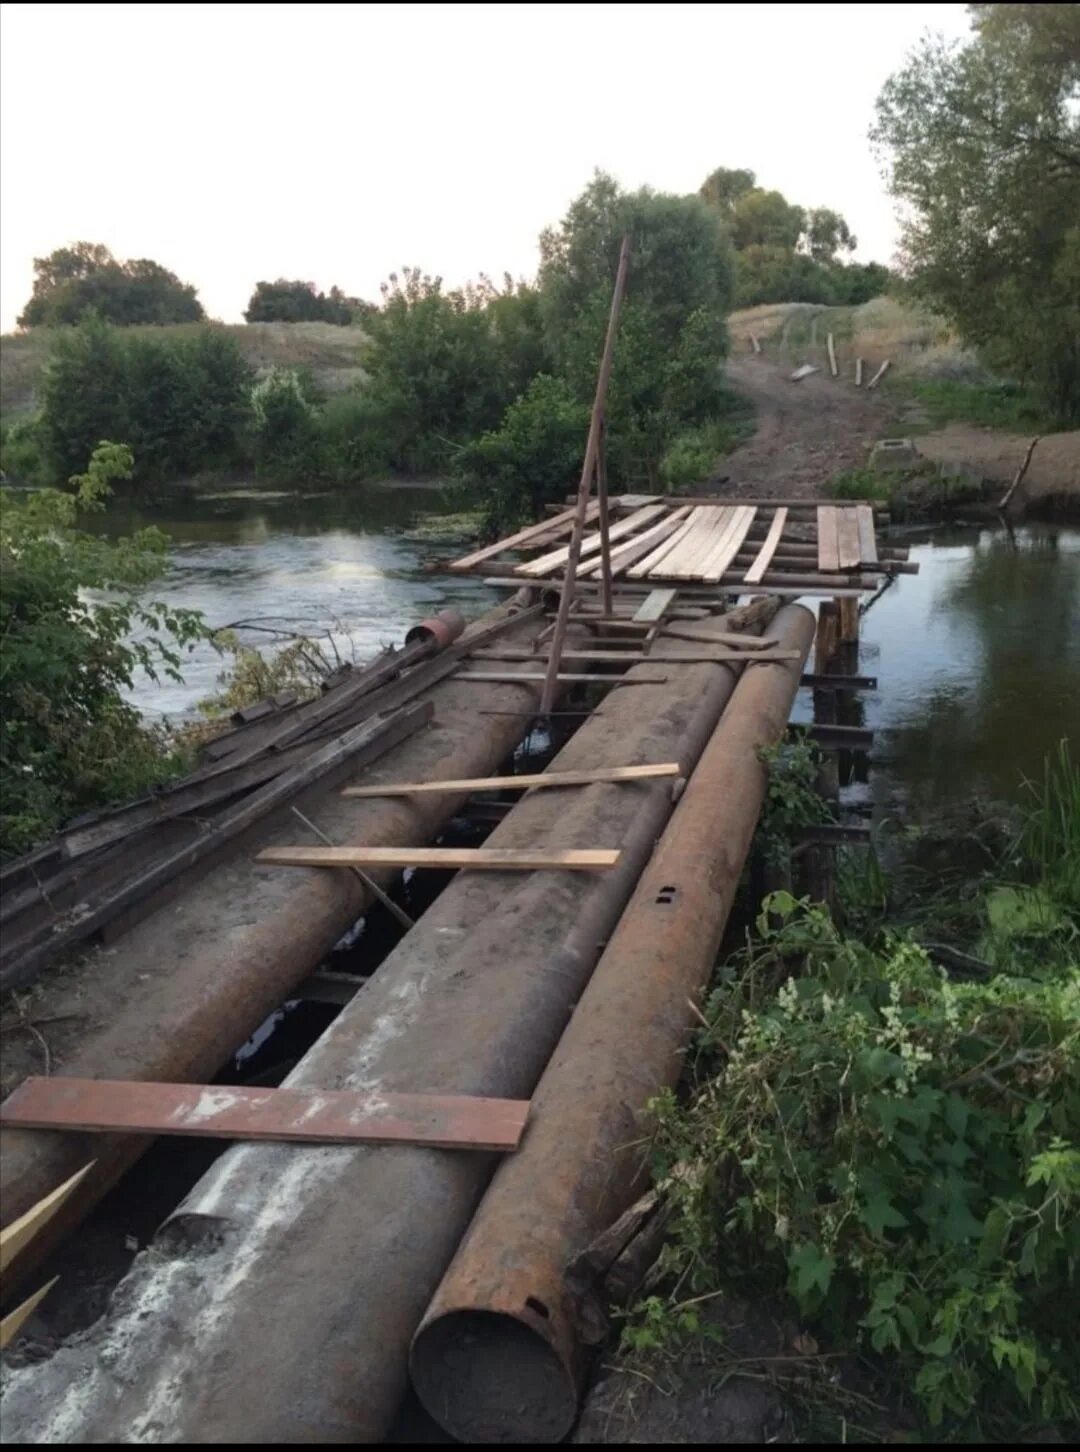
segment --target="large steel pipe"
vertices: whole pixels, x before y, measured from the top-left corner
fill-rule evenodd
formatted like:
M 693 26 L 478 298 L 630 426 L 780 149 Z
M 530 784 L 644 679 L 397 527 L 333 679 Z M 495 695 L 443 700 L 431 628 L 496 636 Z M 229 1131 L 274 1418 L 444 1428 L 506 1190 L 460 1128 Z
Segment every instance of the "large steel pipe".
M 634 1201 L 646 1173 L 641 1147 L 651 1128 L 646 1105 L 662 1086 L 676 1083 L 694 1013 L 689 1005 L 707 984 L 760 811 L 767 775 L 758 750 L 782 737 L 814 630 L 814 617 L 800 605 L 780 610 L 769 628 L 800 660 L 755 666 L 744 674 L 534 1094 L 527 1136 L 519 1152 L 503 1161 L 414 1341 L 411 1362 L 414 1385 L 429 1412 L 462 1442 L 555 1442 L 573 1426 L 585 1356 L 579 1330 L 580 1303 L 563 1275 L 567 1264 Z
M 370 904 L 367 891 L 353 873 L 318 870 L 269 871 L 250 860 L 259 847 L 309 839 L 289 810 L 281 810 L 235 847 L 235 853 L 180 897 L 152 914 L 107 950 L 93 953 L 76 973 L 45 981 L 49 1014 L 85 1027 L 79 1045 L 61 1057 L 60 1072 L 78 1076 L 198 1082 L 209 1079 L 312 970 Z M 139 1136 L 96 1136 L 4 1129 L 0 1134 L 0 1190 L 3 1223 L 8 1224 L 93 1158 L 95 1171 L 16 1263 L 5 1290 L 73 1226 L 150 1143 Z M 522 738 L 524 718 L 484 712 L 523 705 L 523 687 L 461 682 L 451 678 L 429 691 L 437 713 L 432 726 L 395 748 L 365 773 L 364 781 L 422 780 L 490 774 Z M 341 797 L 340 784 L 316 787 L 297 797 L 297 805 L 336 841 L 390 846 L 423 845 L 460 809 L 464 796 L 431 795 L 366 801 Z M 535 617 L 505 637 L 524 644 L 543 626 Z M 475 622 L 474 631 L 516 612 L 506 605 Z
M 10 1378 L 2 1406 L 5 1435 L 13 1441 L 357 1442 L 384 1438 L 405 1388 L 410 1340 L 462 1236 L 493 1168 L 492 1155 L 405 1147 L 327 1148 L 249 1143 L 226 1151 L 132 1267 L 102 1321 L 76 1344 Z M 619 846 L 621 863 L 608 873 L 458 874 L 288 1078 L 288 1085 L 529 1098 L 672 810 L 671 781 L 653 780 L 527 794 L 492 834 L 492 846 Z M 679 759 L 689 770 L 700 754 L 736 682 L 728 666 L 664 664 L 665 683 L 613 690 L 557 757 L 558 769 Z M 524 686 L 508 686 L 520 709 L 536 699 Z M 263 869 L 287 883 L 295 869 Z M 314 873 L 298 873 L 310 893 Z

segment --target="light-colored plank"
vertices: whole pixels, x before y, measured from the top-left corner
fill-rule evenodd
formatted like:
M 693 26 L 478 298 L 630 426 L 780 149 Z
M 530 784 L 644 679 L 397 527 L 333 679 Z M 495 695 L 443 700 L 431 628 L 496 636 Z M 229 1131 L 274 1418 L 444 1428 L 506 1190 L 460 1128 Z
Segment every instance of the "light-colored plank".
M 531 578 L 538 578 L 567 565 L 571 546 L 567 545 L 540 556 L 516 567 L 515 574 Z M 666 512 L 666 506 L 661 503 L 642 508 L 609 528 L 609 542 L 620 540 L 651 523 L 657 516 Z M 582 539 L 581 556 L 587 556 L 600 551 L 603 535 L 598 531 Z
M 695 558 L 717 524 L 717 509 L 700 505 L 691 514 L 691 526 L 671 551 L 649 570 L 649 576 L 679 577 L 690 561 Z
M 457 870 L 518 871 L 549 870 L 605 870 L 615 866 L 620 856 L 619 850 L 597 849 L 566 849 L 428 848 L 416 847 L 402 848 L 347 846 L 288 846 L 267 848 L 256 855 L 254 861 L 274 865 L 339 867 L 357 866 L 406 869 L 421 867 Z
M 875 389 L 891 365 L 891 360 L 886 359 L 880 366 L 867 385 L 868 389 Z
M 708 652 L 696 653 L 688 651 L 674 654 L 660 652 L 655 646 L 647 652 L 602 649 L 562 651 L 561 661 L 590 661 L 633 665 L 643 662 L 678 662 L 686 664 L 717 659 L 727 659 L 726 655 Z M 546 661 L 549 656 L 545 653 L 535 655 L 527 651 L 510 649 L 503 651 L 492 651 L 484 660 L 536 660 L 538 664 Z M 722 647 L 726 643 L 719 637 L 695 637 L 692 643 Z M 759 648 L 770 648 L 754 639 Z M 741 638 L 735 643 L 742 646 Z
M 738 552 L 756 517 L 756 506 L 741 506 L 731 532 L 725 540 L 710 556 L 701 575 L 702 580 L 706 582 L 719 582 Z
M 858 522 L 854 507 L 837 510 L 837 548 L 839 568 L 843 570 L 857 569 L 860 561 L 860 546 Z
M 275 1140 L 316 1143 L 394 1143 L 477 1150 L 513 1150 L 519 1144 L 529 1109 L 529 1101 L 464 1096 L 397 1093 L 382 1090 L 271 1088 L 55 1077 L 30 1077 L 6 1101 L 0 1111 L 1 1123 L 29 1128 L 217 1137 L 244 1140 Z
M 670 537 L 681 525 L 690 511 L 690 506 L 684 506 L 670 512 L 656 524 L 611 551 L 611 567 L 613 575 L 626 568 L 657 547 L 660 542 Z M 579 578 L 598 574 L 602 568 L 602 560 L 598 558 L 589 561 L 578 570 Z
M 53 1278 L 26 1300 L 16 1307 L 0 1321 L 0 1351 L 10 1344 L 37 1307 L 58 1281 L 59 1276 Z
M 667 675 L 645 676 L 635 676 L 630 680 L 618 675 L 594 673 L 573 673 L 559 672 L 558 681 L 568 683 L 605 683 L 611 685 L 652 685 L 667 683 Z M 492 683 L 532 685 L 545 679 L 544 674 L 495 672 L 470 672 L 458 675 L 454 679 Z
M 678 594 L 676 589 L 653 590 L 632 617 L 632 623 L 642 623 L 659 621 L 676 599 Z
M 95 1162 L 91 1161 L 88 1165 L 64 1182 L 0 1232 L 0 1272 L 5 1270 L 19 1253 L 50 1220 L 87 1175 Z
M 456 571 L 466 571 L 506 550 L 518 548 L 539 537 L 549 536 L 554 529 L 562 527 L 568 534 L 573 524 L 576 508 L 570 508 L 554 518 L 525 528 L 507 537 L 451 563 L 450 569 Z M 596 518 L 598 511 L 598 504 L 589 505 L 586 517 L 586 522 Z
M 626 493 L 613 497 L 612 504 L 621 508 L 636 509 L 651 504 L 663 502 L 662 496 L 636 493 Z
M 738 508 L 733 506 L 721 506 L 710 511 L 712 517 L 699 532 L 695 540 L 682 551 L 677 562 L 667 561 L 654 573 L 688 579 L 700 579 L 706 563 L 721 542 L 728 537 L 739 516 Z
M 497 776 L 481 778 L 344 788 L 342 795 L 349 797 L 376 797 L 438 792 L 475 792 L 483 790 L 518 791 L 647 779 L 679 776 L 681 768 L 677 762 L 630 766 L 549 772 L 511 776 Z
M 788 507 L 781 507 L 775 511 L 768 533 L 755 559 L 743 577 L 745 583 L 756 583 L 763 577 L 780 541 L 788 516 Z
M 855 387 L 862 387 L 864 362 L 861 357 L 856 359 L 855 366 Z
M 856 513 L 859 541 L 860 564 L 866 566 L 878 564 L 878 556 L 872 506 L 860 504 L 856 506 Z
M 664 625 L 660 639 L 665 640 L 671 638 L 702 644 L 715 644 L 738 649 L 762 650 L 774 648 L 780 643 L 776 637 L 748 635 L 734 632 L 712 631 L 708 623 L 704 622 L 700 625 L 692 623 L 668 623 Z
M 827 333 L 827 351 L 831 375 L 835 378 L 838 374 L 838 368 L 834 344 L 834 338 L 832 332 Z
M 818 569 L 822 572 L 830 572 L 839 570 L 837 509 L 832 506 L 819 506 L 817 510 L 818 540 Z
M 700 506 L 691 509 L 674 532 L 665 539 L 657 548 L 626 570 L 626 577 L 631 580 L 644 579 L 658 563 L 675 551 L 694 528 L 699 514 Z

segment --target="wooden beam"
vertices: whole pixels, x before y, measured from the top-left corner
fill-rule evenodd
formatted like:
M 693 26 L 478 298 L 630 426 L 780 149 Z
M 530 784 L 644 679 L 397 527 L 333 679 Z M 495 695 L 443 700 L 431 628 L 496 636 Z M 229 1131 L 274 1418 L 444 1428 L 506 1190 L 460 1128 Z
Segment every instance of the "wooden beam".
M 394 1093 L 377 1090 L 323 1090 L 78 1079 L 61 1076 L 28 1078 L 0 1107 L 0 1123 L 12 1127 L 91 1132 L 178 1135 L 246 1140 L 276 1140 L 313 1143 L 395 1143 L 478 1150 L 515 1150 L 521 1138 L 530 1102 L 478 1097 Z
M 567 545 L 514 567 L 514 572 L 518 577 L 539 578 L 565 566 L 569 558 L 570 546 Z M 666 505 L 654 504 L 643 508 L 630 515 L 608 529 L 608 541 L 618 541 L 649 524 L 666 511 Z M 601 551 L 603 543 L 603 529 L 583 539 L 581 546 L 581 556 L 590 555 Z M 602 559 L 596 562 L 602 566 Z
M 860 538 L 856 511 L 854 507 L 837 510 L 837 551 L 840 570 L 845 571 L 858 569 L 860 564 Z
M 631 623 L 649 623 L 659 621 L 676 599 L 678 594 L 677 589 L 659 589 L 650 592 L 645 601 L 633 615 Z
M 561 683 L 602 683 L 614 686 L 665 684 L 669 679 L 667 675 L 636 676 L 631 678 L 616 674 L 560 672 L 557 679 Z M 457 679 L 467 681 L 482 681 L 490 683 L 533 685 L 546 679 L 544 674 L 496 672 L 470 672 L 459 675 Z
M 34 1205 L 0 1232 L 0 1273 L 5 1270 L 22 1250 L 53 1217 L 93 1167 L 96 1161 L 92 1161 Z
M 832 332 L 827 333 L 827 351 L 831 376 L 835 377 L 838 376 L 838 368 L 834 344 L 834 340 Z
M 398 848 L 353 846 L 323 847 L 267 847 L 253 859 L 262 864 L 283 866 L 343 867 L 354 866 L 399 869 L 422 867 L 454 870 L 521 871 L 546 870 L 604 870 L 615 866 L 620 856 L 619 850 L 599 849 L 568 849 L 426 848 L 416 847 Z
M 435 792 L 468 792 L 499 790 L 521 791 L 557 787 L 586 785 L 598 782 L 622 782 L 661 777 L 677 777 L 682 769 L 677 762 L 564 771 L 549 771 L 544 773 L 371 786 L 347 787 L 341 794 L 348 797 L 373 797 L 406 795 Z
M 568 531 L 572 527 L 576 513 L 575 508 L 565 510 L 553 519 L 548 519 L 528 527 L 451 563 L 449 568 L 454 571 L 466 571 L 504 551 L 521 547 L 542 536 L 549 535 L 555 528 L 564 528 Z M 587 517 L 595 518 L 599 506 L 590 506 Z
M 763 577 L 777 548 L 788 517 L 788 508 L 784 506 L 776 510 L 766 537 L 750 567 L 744 575 L 744 583 L 756 583 Z
M 817 510 L 818 538 L 818 570 L 823 573 L 839 571 L 838 509 L 834 506 L 819 506 Z

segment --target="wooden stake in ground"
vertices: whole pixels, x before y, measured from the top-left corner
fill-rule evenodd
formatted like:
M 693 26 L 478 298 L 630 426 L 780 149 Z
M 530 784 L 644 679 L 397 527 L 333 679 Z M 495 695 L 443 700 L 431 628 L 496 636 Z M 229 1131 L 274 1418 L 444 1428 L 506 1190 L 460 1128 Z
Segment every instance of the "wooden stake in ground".
M 855 359 L 855 387 L 861 387 L 863 380 L 863 360 L 861 357 Z
M 561 592 L 550 660 L 540 702 L 541 717 L 551 711 L 557 686 L 560 662 L 574 590 L 586 514 L 600 443 L 604 407 L 613 361 L 613 351 L 630 258 L 630 239 L 627 234 L 622 241 L 607 332 L 599 370 L 583 466 L 579 484 L 574 523 L 563 588 Z
M 827 350 L 831 376 L 836 377 L 838 374 L 838 366 L 835 351 L 833 334 L 830 331 L 827 335 Z
M 880 366 L 867 385 L 867 389 L 874 389 L 885 375 L 891 365 L 891 360 L 885 359 Z
M 1028 447 L 1024 458 L 1009 487 L 1000 502 L 998 508 L 1002 512 L 1006 509 L 1019 485 L 1022 481 L 1027 471 L 1035 448 L 1041 436 L 1034 436 Z

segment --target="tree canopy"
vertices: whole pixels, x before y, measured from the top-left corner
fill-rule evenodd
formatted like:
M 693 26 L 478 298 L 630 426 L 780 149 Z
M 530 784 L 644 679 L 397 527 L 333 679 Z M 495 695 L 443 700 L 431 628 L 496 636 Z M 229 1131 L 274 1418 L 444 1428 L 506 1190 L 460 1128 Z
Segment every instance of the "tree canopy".
M 247 323 L 280 321 L 285 322 L 322 321 L 346 327 L 355 320 L 355 314 L 371 307 L 356 299 L 347 297 L 339 287 L 333 286 L 328 294 L 318 291 L 314 283 L 280 278 L 275 281 L 258 281 L 244 314 Z
M 87 312 L 94 311 L 106 320 L 120 325 L 185 323 L 202 320 L 205 315 L 194 288 L 151 259 L 117 260 L 103 244 L 77 242 L 34 261 L 35 280 L 31 297 L 18 320 L 20 327 L 71 325 L 77 323 Z
M 1032 383 L 1063 420 L 1080 420 L 1080 5 L 977 4 L 969 6 L 974 31 L 968 43 L 950 45 L 940 37 L 927 37 L 881 91 L 872 137 L 887 165 L 892 192 L 907 205 L 902 244 L 904 267 L 917 293 L 950 318 L 990 364 Z

